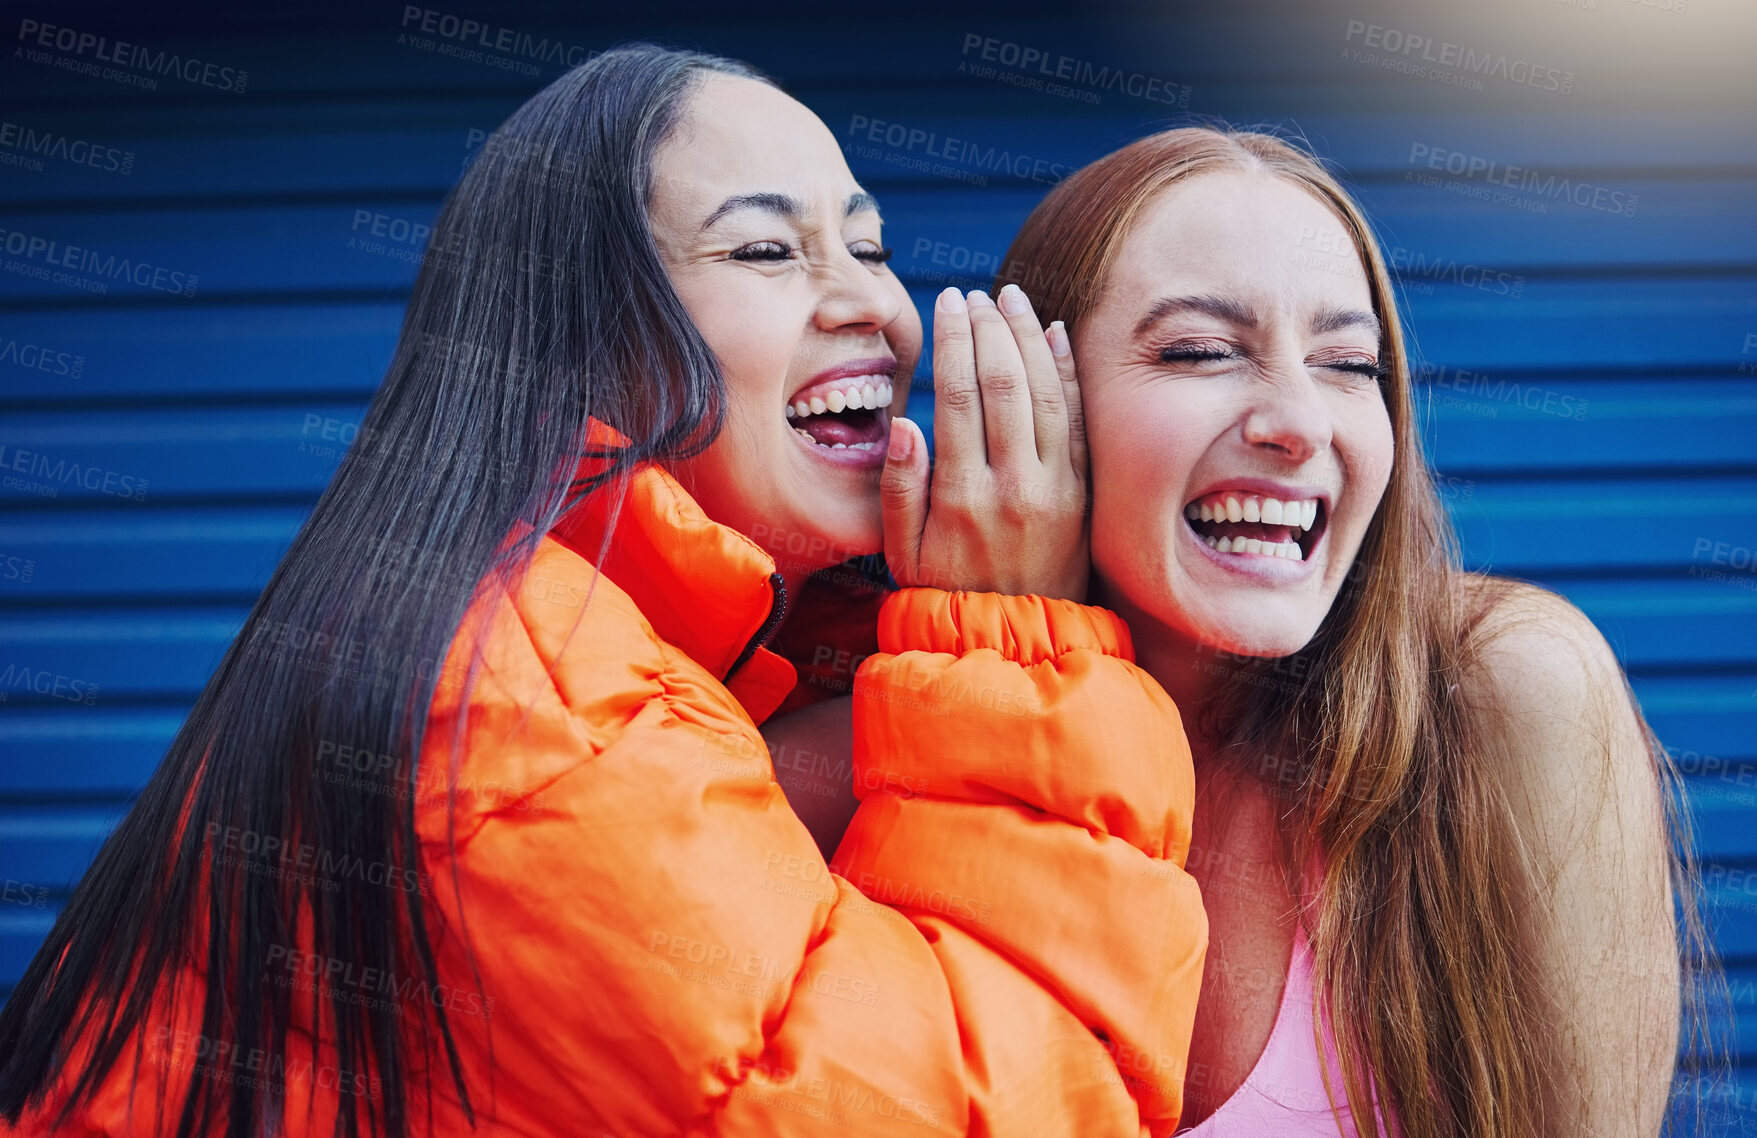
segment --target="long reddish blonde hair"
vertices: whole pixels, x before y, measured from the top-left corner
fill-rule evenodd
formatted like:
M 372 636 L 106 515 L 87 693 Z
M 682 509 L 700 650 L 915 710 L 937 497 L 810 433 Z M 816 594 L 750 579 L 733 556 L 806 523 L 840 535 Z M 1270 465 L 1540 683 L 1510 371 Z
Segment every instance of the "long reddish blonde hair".
M 1572 1084 L 1572 1073 L 1556 1070 L 1556 1017 L 1537 979 L 1520 909 L 1522 862 L 1513 818 L 1492 774 L 1494 742 L 1479 705 L 1468 711 L 1455 693 L 1494 623 L 1483 620 L 1513 586 L 1462 571 L 1455 537 L 1425 462 L 1392 279 L 1360 207 L 1315 158 L 1280 138 L 1262 133 L 1186 127 L 1149 135 L 1085 167 L 1057 186 L 1025 221 L 994 284 L 1018 283 L 1044 320 L 1063 319 L 1074 335 L 1101 295 L 1113 260 L 1142 208 L 1170 185 L 1215 169 L 1255 169 L 1288 179 L 1326 202 L 1353 237 L 1385 332 L 1381 352 L 1395 454 L 1387 488 L 1343 588 L 1298 667 L 1271 672 L 1273 661 L 1246 661 L 1234 667 L 1192 733 L 1207 736 L 1238 763 L 1278 755 L 1275 791 L 1286 803 L 1288 877 L 1320 850 L 1326 867 L 1321 891 L 1305 917 L 1316 954 L 1317 999 L 1333 1025 L 1341 1057 L 1344 1102 L 1384 1104 L 1406 1138 L 1531 1138 L 1566 1107 L 1555 1088 Z M 1673 889 L 1687 912 L 1681 949 L 1695 977 L 1716 975 L 1694 902 L 1697 877 L 1674 766 L 1642 720 L 1666 799 Z M 1380 1133 L 1371 1111 L 1355 1109 L 1355 1126 L 1370 1138 Z M 1697 1000 L 1691 1044 L 1710 1053 Z

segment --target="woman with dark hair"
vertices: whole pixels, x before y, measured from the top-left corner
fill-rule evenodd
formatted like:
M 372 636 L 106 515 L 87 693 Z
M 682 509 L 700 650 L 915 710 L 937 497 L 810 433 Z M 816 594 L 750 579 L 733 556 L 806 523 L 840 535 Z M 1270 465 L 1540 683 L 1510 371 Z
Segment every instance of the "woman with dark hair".
M 1073 332 L 1092 463 L 1092 598 L 1128 619 L 1142 663 L 1184 711 L 1194 753 L 1199 802 L 1189 867 L 1202 885 L 1212 933 L 1185 1088 L 1191 1136 L 1400 1134 L 1408 1138 L 1655 1135 L 1664 1117 L 1679 1038 L 1680 991 L 1694 1004 L 1686 1043 L 1693 1060 L 1712 1056 L 1699 1010 L 1714 974 L 1696 913 L 1687 818 L 1678 811 L 1671 762 L 1653 737 L 1604 638 L 1572 604 L 1532 585 L 1465 572 L 1424 458 L 1392 281 L 1364 216 L 1335 178 L 1312 156 L 1268 134 L 1184 127 L 1149 136 L 1100 159 L 1059 184 L 1028 218 L 1000 270 Z
M 879 215 L 820 121 L 745 66 L 636 45 L 601 55 L 542 90 L 499 128 L 442 206 L 389 372 L 351 449 L 144 791 L 97 857 L 0 1016 L 0 1116 L 20 1133 L 228 1135 L 952 1133 L 1165 1135 L 1174 1127 L 1206 933 L 1200 897 L 1185 872 L 1193 781 L 1176 708 L 1132 663 L 1127 628 L 1085 605 L 1084 459 L 1068 342 L 1017 291 L 941 296 L 935 319 L 939 463 L 929 483 L 925 442 L 902 410 L 921 325 L 880 244 Z M 857 812 L 816 826 L 822 840 L 847 824 L 832 871 L 774 777 L 801 762 L 794 719 L 849 722 L 832 680 L 863 656 L 851 727 Z M 862 590 L 859 557 L 885 547 L 901 592 Z

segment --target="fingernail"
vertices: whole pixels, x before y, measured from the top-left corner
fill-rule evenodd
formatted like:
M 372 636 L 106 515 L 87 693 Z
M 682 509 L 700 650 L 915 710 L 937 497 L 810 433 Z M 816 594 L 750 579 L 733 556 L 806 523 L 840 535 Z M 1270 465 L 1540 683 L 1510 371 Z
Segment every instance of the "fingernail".
M 913 449 L 913 432 L 905 426 L 906 419 L 894 419 L 891 424 L 887 450 L 887 461 L 900 462 L 908 459 Z
M 994 302 L 983 290 L 973 290 L 968 293 L 969 303 L 972 307 L 982 306 L 985 305 L 992 306 Z
M 1053 354 L 1059 357 L 1065 357 L 1071 354 L 1071 349 L 1063 321 L 1058 320 L 1051 323 L 1046 332 L 1046 338 L 1051 348 Z
M 943 310 L 949 313 L 963 313 L 967 311 L 965 299 L 959 290 L 955 287 L 948 287 L 939 295 L 938 306 Z
M 997 307 L 1004 313 L 1008 315 L 1020 315 L 1029 311 L 1029 303 L 1022 291 L 1016 284 L 1009 283 L 1000 290 L 997 297 Z

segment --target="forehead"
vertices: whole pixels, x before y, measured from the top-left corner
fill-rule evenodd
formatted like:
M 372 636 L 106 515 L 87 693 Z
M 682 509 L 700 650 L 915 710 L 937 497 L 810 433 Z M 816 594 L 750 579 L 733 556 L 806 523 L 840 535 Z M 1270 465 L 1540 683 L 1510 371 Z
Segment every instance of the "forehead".
M 695 85 L 676 127 L 655 154 L 655 205 L 713 207 L 735 192 L 774 191 L 808 199 L 819 194 L 836 196 L 838 204 L 856 185 L 834 136 L 816 115 L 793 98 L 767 84 L 736 76 L 708 75 Z
M 1106 300 L 1132 307 L 1143 307 L 1166 295 L 1220 294 L 1248 299 L 1260 308 L 1307 309 L 1340 304 L 1371 309 L 1371 295 L 1366 271 L 1343 222 L 1332 207 L 1287 178 L 1256 170 L 1223 170 L 1197 175 L 1171 186 L 1149 201 L 1125 236 L 1111 265 Z

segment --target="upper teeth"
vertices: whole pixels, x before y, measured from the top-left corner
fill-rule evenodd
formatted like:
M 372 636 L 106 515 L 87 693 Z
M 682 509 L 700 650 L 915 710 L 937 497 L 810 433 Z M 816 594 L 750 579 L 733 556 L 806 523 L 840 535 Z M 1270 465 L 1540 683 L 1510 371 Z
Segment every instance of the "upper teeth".
M 894 392 L 892 384 L 881 377 L 874 376 L 847 387 L 836 387 L 826 394 L 797 399 L 786 408 L 786 416 L 790 419 L 806 417 L 815 414 L 832 413 L 850 409 L 878 409 L 890 406 Z
M 1310 530 L 1315 522 L 1318 506 L 1318 499 L 1291 500 L 1222 494 L 1191 503 L 1185 509 L 1186 518 L 1203 521 L 1258 522 L 1267 524 L 1296 526 L 1302 530 Z

